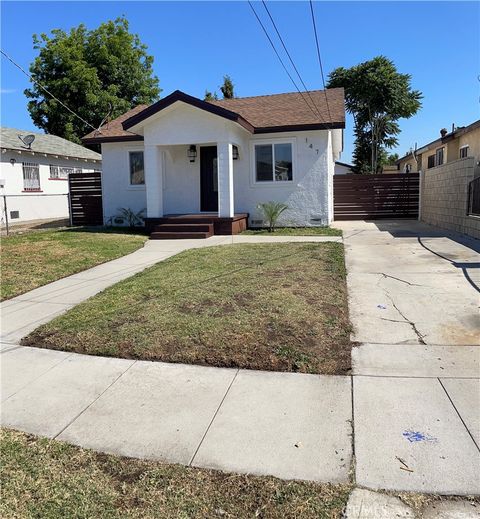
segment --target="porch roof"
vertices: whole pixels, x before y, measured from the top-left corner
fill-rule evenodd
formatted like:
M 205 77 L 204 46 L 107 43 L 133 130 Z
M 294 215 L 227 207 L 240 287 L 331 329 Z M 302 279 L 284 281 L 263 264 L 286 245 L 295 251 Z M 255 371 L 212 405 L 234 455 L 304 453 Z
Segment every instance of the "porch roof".
M 239 124 L 252 133 L 265 133 L 340 128 L 345 128 L 344 90 L 340 88 L 318 90 L 302 93 L 289 93 L 209 101 L 205 101 L 194 97 L 177 90 L 165 98 L 149 106 L 141 105 L 129 111 L 106 125 L 99 131 L 91 132 L 82 139 L 86 143 L 111 142 L 127 140 L 143 140 L 143 136 L 137 134 L 129 129 L 177 102 L 182 102 L 235 122 Z

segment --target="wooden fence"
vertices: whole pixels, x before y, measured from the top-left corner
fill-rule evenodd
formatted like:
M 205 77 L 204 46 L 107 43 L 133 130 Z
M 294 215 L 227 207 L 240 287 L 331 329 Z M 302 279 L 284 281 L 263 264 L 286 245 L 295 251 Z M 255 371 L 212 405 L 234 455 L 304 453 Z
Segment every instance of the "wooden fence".
M 69 174 L 69 187 L 71 224 L 75 226 L 90 226 L 103 225 L 103 211 L 102 198 L 101 175 L 100 171 L 90 173 L 73 173 Z
M 392 218 L 417 218 L 419 209 L 419 174 L 415 173 L 405 174 L 357 175 L 358 174 L 338 175 L 334 176 L 334 220 L 354 220 Z

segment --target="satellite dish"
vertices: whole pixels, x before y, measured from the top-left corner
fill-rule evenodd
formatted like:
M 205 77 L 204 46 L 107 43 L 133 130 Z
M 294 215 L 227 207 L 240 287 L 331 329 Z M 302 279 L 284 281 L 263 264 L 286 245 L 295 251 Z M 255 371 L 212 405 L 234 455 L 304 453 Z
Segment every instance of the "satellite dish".
M 28 149 L 31 149 L 31 146 L 35 139 L 35 135 L 31 134 L 30 134 L 23 137 L 22 135 L 18 135 L 18 137 Z

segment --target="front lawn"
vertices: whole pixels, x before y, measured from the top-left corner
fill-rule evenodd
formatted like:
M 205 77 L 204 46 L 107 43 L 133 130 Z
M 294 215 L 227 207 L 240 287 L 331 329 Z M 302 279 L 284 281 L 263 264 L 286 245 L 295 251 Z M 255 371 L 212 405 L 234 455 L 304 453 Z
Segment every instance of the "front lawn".
M 36 330 L 23 340 L 23 344 L 89 354 L 183 363 L 265 370 L 331 374 L 346 374 L 350 368 L 350 326 L 348 316 L 343 245 L 339 243 L 320 243 L 244 244 L 190 250 L 162 262 L 135 276 L 113 286 Z
M 51 282 L 129 253 L 141 247 L 148 237 L 119 231 L 92 231 L 80 229 L 39 231 L 2 238 L 1 249 L 1 269 L 2 273 L 1 292 L 1 298 L 5 300 Z
M 342 231 L 339 229 L 328 227 L 280 227 L 271 232 L 265 228 L 260 228 L 256 229 L 254 228 L 243 231 L 241 234 L 246 235 L 259 235 L 282 236 L 342 236 Z
M 138 460 L 103 454 L 69 445 L 55 440 L 41 439 L 23 433 L 2 429 L 0 442 L 2 498 L 0 502 L 0 516 L 5 519 L 20 518 L 24 519 L 37 518 L 60 519 L 67 518 L 100 518 L 104 519 L 123 518 L 255 518 L 340 518 L 352 486 L 285 481 L 274 478 L 231 474 L 167 464 L 159 462 Z

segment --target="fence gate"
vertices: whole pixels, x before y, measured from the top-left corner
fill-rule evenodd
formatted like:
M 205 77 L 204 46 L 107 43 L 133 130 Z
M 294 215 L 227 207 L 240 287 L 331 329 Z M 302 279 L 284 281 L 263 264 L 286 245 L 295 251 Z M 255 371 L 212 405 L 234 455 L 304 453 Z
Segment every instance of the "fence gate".
M 354 220 L 392 218 L 417 218 L 419 209 L 419 174 L 415 173 L 403 174 L 362 175 L 356 174 L 334 175 L 334 220 Z
M 92 172 L 90 173 L 73 173 L 69 174 L 69 185 L 70 207 L 71 223 L 75 226 L 88 226 L 103 225 L 103 212 L 102 199 L 101 176 L 101 172 Z

